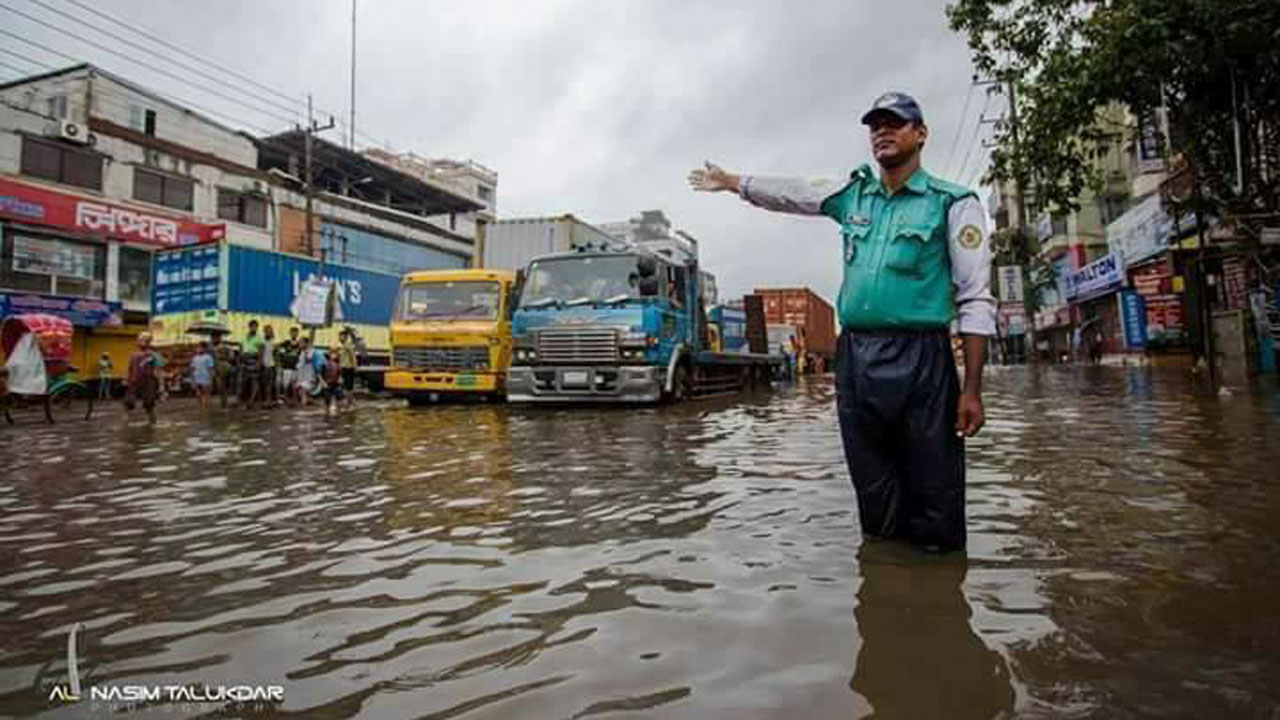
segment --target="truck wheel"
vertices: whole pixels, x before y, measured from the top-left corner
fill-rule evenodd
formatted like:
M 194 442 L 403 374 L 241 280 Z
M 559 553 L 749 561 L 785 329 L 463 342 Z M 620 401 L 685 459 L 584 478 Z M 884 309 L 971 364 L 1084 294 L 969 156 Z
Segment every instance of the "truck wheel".
M 677 364 L 674 370 L 674 376 L 672 384 L 672 389 L 669 395 L 669 400 L 674 403 L 683 401 L 688 395 L 688 372 L 686 368 L 683 364 Z

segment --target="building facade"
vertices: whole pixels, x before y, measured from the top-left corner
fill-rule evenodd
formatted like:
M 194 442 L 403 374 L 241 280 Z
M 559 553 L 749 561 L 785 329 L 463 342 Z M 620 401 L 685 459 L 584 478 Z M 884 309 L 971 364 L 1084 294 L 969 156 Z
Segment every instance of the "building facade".
M 326 264 L 392 276 L 419 269 L 468 267 L 473 262 L 475 237 L 443 227 L 438 218 L 482 212 L 485 205 L 445 185 L 427 182 L 316 137 L 312 143 L 312 185 L 305 184 L 305 134 L 298 130 L 260 139 L 220 123 L 103 69 L 84 64 L 0 84 L 0 315 L 47 311 L 73 320 L 73 365 L 90 371 L 104 352 L 111 356 L 118 377 L 126 366 L 134 335 L 152 325 L 156 251 L 212 243 L 265 253 L 304 255 Z

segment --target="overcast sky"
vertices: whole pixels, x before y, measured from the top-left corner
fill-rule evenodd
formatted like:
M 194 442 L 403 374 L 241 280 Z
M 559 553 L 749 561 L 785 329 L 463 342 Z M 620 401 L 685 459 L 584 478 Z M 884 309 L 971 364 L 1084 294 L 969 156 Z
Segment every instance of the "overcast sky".
M 935 173 L 960 182 L 977 175 L 986 153 L 972 142 L 984 96 L 976 91 L 961 122 L 972 72 L 964 40 L 946 29 L 943 0 L 796 0 L 510 0 L 358 0 L 356 145 L 378 142 L 427 156 L 477 160 L 499 172 L 498 203 L 500 217 L 573 213 L 591 222 L 618 221 L 645 209 L 664 209 L 678 226 L 702 240 L 702 266 L 717 275 L 723 298 L 758 287 L 807 285 L 833 299 L 840 279 L 838 229 L 829 220 L 770 215 L 727 195 L 693 194 L 683 180 L 689 169 L 708 158 L 734 170 L 756 173 L 839 177 L 870 158 L 865 131 L 856 120 L 878 94 L 890 89 L 907 91 L 919 99 L 931 131 L 924 164 Z M 114 18 L 289 94 L 270 99 L 288 106 L 312 92 L 319 107 L 345 116 L 348 108 L 351 0 L 83 0 Z M 0 8 L 0 27 L 230 117 L 250 131 L 284 129 L 288 113 L 249 96 L 233 103 L 204 89 L 229 90 L 48 9 L 57 9 L 214 75 L 221 73 L 62 0 L 0 0 L 8 6 L 191 80 L 186 84 Z M 67 61 L 0 34 L 0 48 L 55 66 Z M 4 63 L 25 68 L 27 62 L 0 52 Z M 987 116 L 998 114 L 1001 102 L 993 98 Z

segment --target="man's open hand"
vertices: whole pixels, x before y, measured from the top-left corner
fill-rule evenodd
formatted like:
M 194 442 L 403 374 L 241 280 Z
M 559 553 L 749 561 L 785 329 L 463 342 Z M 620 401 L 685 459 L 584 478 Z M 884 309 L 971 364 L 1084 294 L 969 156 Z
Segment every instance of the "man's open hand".
M 706 192 L 727 191 L 738 191 L 739 177 L 707 161 L 705 167 L 692 170 L 688 176 L 688 181 L 693 190 Z

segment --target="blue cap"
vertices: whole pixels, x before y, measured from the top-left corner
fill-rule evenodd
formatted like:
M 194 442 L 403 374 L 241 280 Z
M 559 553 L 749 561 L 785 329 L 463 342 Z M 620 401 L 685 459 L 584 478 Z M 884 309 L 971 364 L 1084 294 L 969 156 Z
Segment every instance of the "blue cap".
M 875 114 L 882 111 L 889 112 L 904 120 L 916 123 L 923 124 L 923 118 L 921 110 L 915 99 L 905 93 L 897 92 L 888 92 L 877 98 L 871 109 L 862 116 L 861 120 L 862 124 L 868 124 L 871 117 Z

